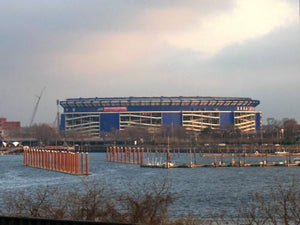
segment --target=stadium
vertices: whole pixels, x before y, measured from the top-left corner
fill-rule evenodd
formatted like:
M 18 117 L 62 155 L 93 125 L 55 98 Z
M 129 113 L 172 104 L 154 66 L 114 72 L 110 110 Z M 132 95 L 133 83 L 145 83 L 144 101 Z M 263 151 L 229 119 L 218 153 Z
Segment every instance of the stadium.
M 215 130 L 233 127 L 243 132 L 255 132 L 259 130 L 262 122 L 261 112 L 254 109 L 261 102 L 249 98 L 227 97 L 181 97 L 123 97 L 101 98 L 70 98 L 59 102 L 63 109 L 60 119 L 60 129 L 63 131 L 76 131 L 89 134 L 95 136 L 100 136 L 101 132 L 108 132 L 112 130 L 123 130 L 129 127 L 140 126 L 146 127 L 153 129 L 163 126 L 181 126 L 190 131 L 198 132 L 208 128 Z

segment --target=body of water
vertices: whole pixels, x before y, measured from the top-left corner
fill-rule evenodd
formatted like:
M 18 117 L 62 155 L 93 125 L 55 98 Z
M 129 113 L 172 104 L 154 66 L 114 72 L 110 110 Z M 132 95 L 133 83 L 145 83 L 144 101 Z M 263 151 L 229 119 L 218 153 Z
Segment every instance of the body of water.
M 220 168 L 195 168 L 191 169 L 187 168 L 165 169 L 142 168 L 137 165 L 107 162 L 105 153 L 90 153 L 90 168 L 91 176 L 76 176 L 62 173 L 27 167 L 23 166 L 23 155 L 0 156 L 0 206 L 5 195 L 10 192 L 27 191 L 33 191 L 47 186 L 52 187 L 60 187 L 67 190 L 81 185 L 83 180 L 89 182 L 106 183 L 107 187 L 112 187 L 117 193 L 126 190 L 129 186 L 133 187 L 143 183 L 151 183 L 159 181 L 164 178 L 168 179 L 170 183 L 172 192 L 176 193 L 179 197 L 171 207 L 172 214 L 177 216 L 184 215 L 208 216 L 211 213 L 218 213 L 226 211 L 233 214 L 241 205 L 250 203 L 252 194 L 256 192 L 263 193 L 268 193 L 271 188 L 276 186 L 276 182 L 289 185 L 294 178 L 299 183 L 300 167 L 252 167 L 240 168 L 236 167 Z M 178 161 L 183 161 L 184 158 L 188 159 L 188 155 L 178 155 Z

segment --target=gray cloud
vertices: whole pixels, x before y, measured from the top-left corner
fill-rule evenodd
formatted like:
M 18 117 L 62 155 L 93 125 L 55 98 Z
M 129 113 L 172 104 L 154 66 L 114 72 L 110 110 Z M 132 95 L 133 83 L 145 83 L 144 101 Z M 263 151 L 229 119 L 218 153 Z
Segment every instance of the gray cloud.
M 299 80 L 299 41 L 299 29 L 295 26 L 279 29 L 262 38 L 251 40 L 225 48 L 219 54 L 212 58 L 204 60 L 202 52 L 183 49 L 179 49 L 166 43 L 155 43 L 152 39 L 156 34 L 158 28 L 150 23 L 144 24 L 138 20 L 140 16 L 153 11 L 172 8 L 187 9 L 196 14 L 217 14 L 226 10 L 230 12 L 234 6 L 234 1 L 203 0 L 183 1 L 179 0 L 157 1 L 108 1 L 35 1 L 11 1 L 3 3 L 0 9 L 0 75 L 1 83 L 0 116 L 4 116 L 11 120 L 21 120 L 24 126 L 28 123 L 36 100 L 35 95 L 40 93 L 43 86 L 47 87 L 41 101 L 36 120 L 38 122 L 50 122 L 55 119 L 56 111 L 55 100 L 71 97 L 143 96 L 180 95 L 241 96 L 248 96 L 262 100 L 261 108 L 267 117 L 296 117 L 299 121 L 300 107 L 296 100 Z M 147 38 L 143 44 L 151 46 L 143 57 L 137 56 L 136 66 L 115 71 L 90 71 L 88 67 L 79 71 L 67 69 L 63 57 L 67 54 L 80 55 L 84 49 L 80 49 L 84 39 L 91 34 L 104 35 L 114 32 L 137 32 L 144 33 Z M 158 29 L 168 29 L 168 22 Z M 184 20 L 183 26 L 190 20 Z M 121 50 L 131 51 L 127 47 Z M 71 64 L 71 68 L 77 66 Z
M 280 28 L 269 34 L 265 37 L 261 39 L 257 40 L 250 40 L 239 45 L 233 45 L 228 47 L 224 49 L 216 56 L 210 62 L 212 66 L 222 69 L 231 69 L 240 68 L 249 69 L 253 70 L 265 67 L 281 67 L 296 66 L 299 68 L 298 62 L 300 61 L 299 50 L 300 49 L 299 42 L 299 27 L 297 24 L 288 27 Z

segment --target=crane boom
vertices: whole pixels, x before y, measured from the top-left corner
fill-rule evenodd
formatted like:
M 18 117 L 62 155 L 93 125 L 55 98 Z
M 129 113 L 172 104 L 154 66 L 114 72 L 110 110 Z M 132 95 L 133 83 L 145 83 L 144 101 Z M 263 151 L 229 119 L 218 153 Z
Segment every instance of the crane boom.
M 31 127 L 33 124 L 34 119 L 36 115 L 39 103 L 44 91 L 46 87 L 44 87 L 41 92 L 39 96 L 37 96 L 37 101 L 32 115 L 29 126 Z

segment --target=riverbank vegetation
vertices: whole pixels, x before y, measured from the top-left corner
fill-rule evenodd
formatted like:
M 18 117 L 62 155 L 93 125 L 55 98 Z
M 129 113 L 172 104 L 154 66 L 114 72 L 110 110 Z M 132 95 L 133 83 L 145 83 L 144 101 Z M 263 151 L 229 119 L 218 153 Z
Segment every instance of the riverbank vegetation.
M 127 187 L 127 190 L 117 194 L 108 187 L 103 184 L 98 184 L 95 182 L 88 183 L 84 182 L 79 186 L 72 190 L 65 190 L 57 188 L 46 187 L 40 190 L 33 191 L 28 190 L 17 193 L 12 193 L 6 196 L 1 210 L 1 214 L 7 216 L 34 217 L 39 218 L 64 219 L 90 221 L 116 222 L 131 223 L 145 225 L 190 225 L 213 224 L 247 224 L 251 225 L 276 224 L 300 224 L 300 187 L 299 183 L 293 182 L 289 185 L 276 182 L 275 187 L 265 194 L 258 193 L 254 193 L 251 200 L 242 204 L 242 207 L 236 211 L 235 215 L 230 215 L 223 212 L 201 218 L 201 216 L 184 216 L 180 218 L 169 214 L 175 200 L 180 197 L 170 191 L 170 182 L 163 180 L 161 182 L 152 184 L 143 184 L 136 187 Z

